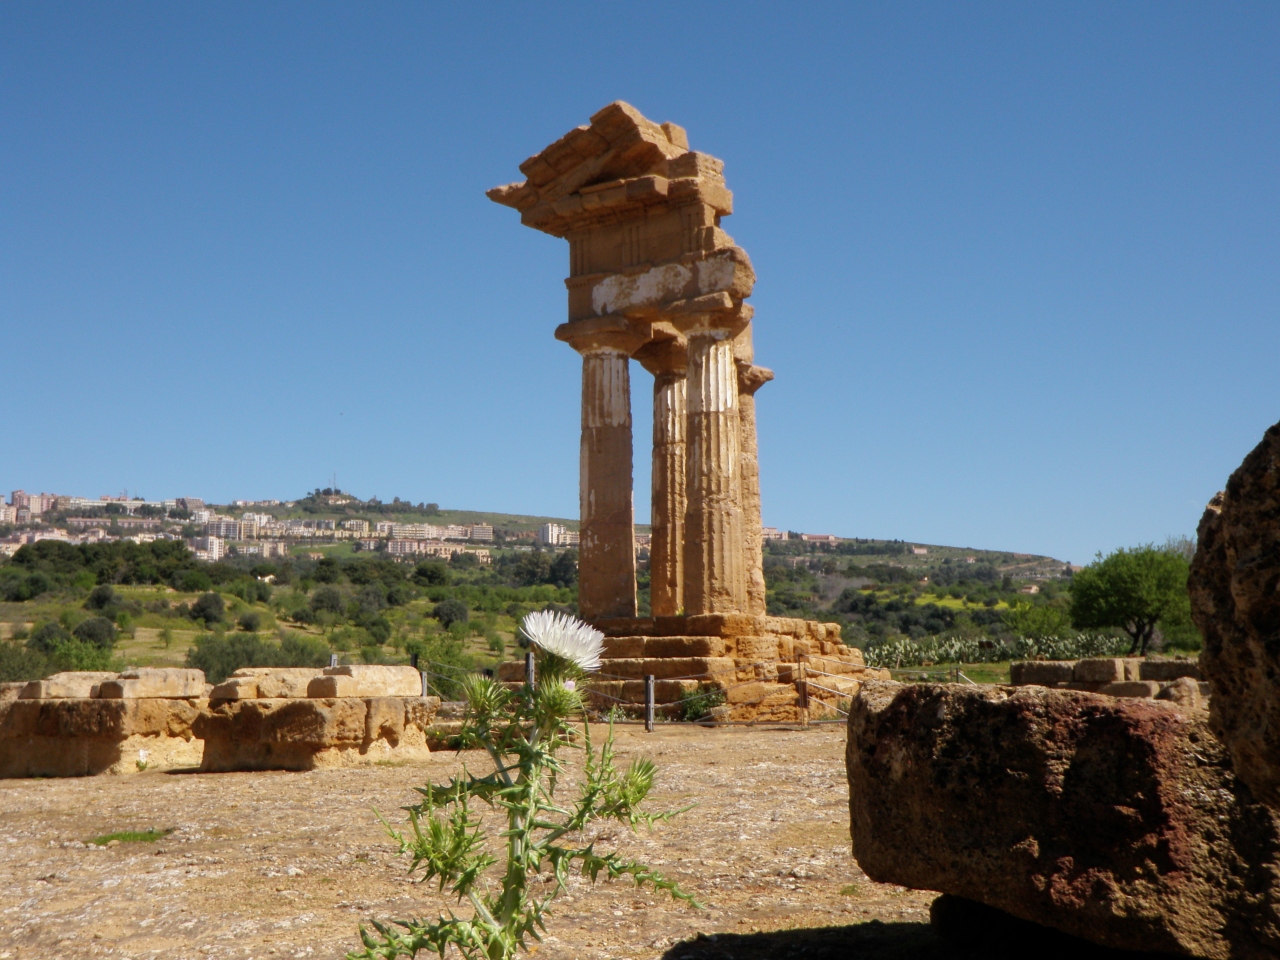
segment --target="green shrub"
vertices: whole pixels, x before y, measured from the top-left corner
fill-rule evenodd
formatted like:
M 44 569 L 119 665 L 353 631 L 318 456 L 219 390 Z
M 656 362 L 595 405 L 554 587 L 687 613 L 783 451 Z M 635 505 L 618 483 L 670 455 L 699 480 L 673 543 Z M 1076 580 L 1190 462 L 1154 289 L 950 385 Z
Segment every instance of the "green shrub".
M 696 690 L 686 691 L 682 693 L 679 703 L 682 718 L 687 721 L 696 721 L 708 715 L 713 708 L 722 705 L 726 702 L 726 695 L 723 689 L 707 685 L 702 685 Z
M 27 645 L 30 649 L 46 655 L 51 653 L 61 643 L 71 640 L 71 633 L 60 623 L 52 621 L 38 625 L 27 640 Z
M 94 588 L 90 593 L 84 605 L 87 609 L 100 611 L 120 604 L 121 598 L 110 585 L 101 585 Z
M 317 638 L 288 634 L 278 643 L 266 640 L 257 634 L 238 633 L 225 635 L 207 634 L 198 637 L 193 648 L 187 652 L 186 666 L 203 670 L 209 683 L 219 683 L 232 673 L 243 667 L 322 667 L 328 665 L 330 654 L 329 646 Z
M 310 599 L 311 610 L 316 613 L 320 612 L 341 613 L 344 607 L 342 595 L 334 586 L 323 586 L 315 590 Z
M 198 569 L 184 569 L 178 571 L 174 574 L 172 582 L 175 589 L 185 592 L 206 591 L 210 590 L 214 584 L 208 574 Z
M 466 604 L 455 598 L 450 598 L 436 604 L 432 615 L 446 628 L 457 622 L 465 624 L 469 618 L 469 612 Z
M 203 620 L 208 625 L 223 622 L 225 615 L 225 602 L 219 593 L 209 592 L 201 595 L 191 606 L 190 614 L 193 619 Z
M 98 616 L 87 619 L 73 629 L 73 637 L 85 643 L 91 644 L 105 650 L 110 650 L 116 642 L 117 632 L 116 626 L 107 617 Z
M 93 671 L 118 670 L 122 668 L 121 664 L 114 658 L 110 647 L 103 647 L 93 643 L 73 638 L 58 644 L 48 657 L 49 672 L 72 671 Z
M 241 629 L 247 632 L 256 632 L 260 629 L 261 623 L 261 616 L 256 612 L 251 611 L 241 615 L 238 620 L 238 624 Z
M 13 682 L 39 679 L 49 674 L 47 657 L 41 652 L 23 644 L 10 641 L 0 641 L 0 682 Z

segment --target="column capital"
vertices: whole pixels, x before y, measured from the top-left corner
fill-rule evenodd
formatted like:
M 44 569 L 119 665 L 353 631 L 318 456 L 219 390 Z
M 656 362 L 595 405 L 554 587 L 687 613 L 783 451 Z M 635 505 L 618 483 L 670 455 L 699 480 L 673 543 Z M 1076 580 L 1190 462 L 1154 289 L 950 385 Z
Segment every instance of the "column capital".
M 560 325 L 555 332 L 556 339 L 566 342 L 580 354 L 607 353 L 623 354 L 630 357 L 649 339 L 647 330 L 638 330 L 621 317 L 608 316 L 568 322 Z
M 765 383 L 774 379 L 774 372 L 770 369 L 739 361 L 737 363 L 739 392 L 754 395 Z
M 726 340 L 737 338 L 750 324 L 754 311 L 752 305 L 733 301 L 724 293 L 697 299 L 706 302 L 695 304 L 691 300 L 689 309 L 668 316 L 673 326 L 688 339 L 703 338 Z
M 688 358 L 687 341 L 682 337 L 677 336 L 669 338 L 651 340 L 634 353 L 634 358 L 651 374 L 656 378 L 668 377 L 682 378 L 686 375 Z

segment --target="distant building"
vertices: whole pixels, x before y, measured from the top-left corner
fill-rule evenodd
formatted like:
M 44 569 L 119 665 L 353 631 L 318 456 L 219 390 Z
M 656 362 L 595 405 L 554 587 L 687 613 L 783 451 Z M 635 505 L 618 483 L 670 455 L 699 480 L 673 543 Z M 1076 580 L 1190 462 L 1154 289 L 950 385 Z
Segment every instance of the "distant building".
M 10 495 L 10 505 L 16 508 L 23 507 L 30 508 L 30 496 L 22 490 L 13 490 Z
M 563 525 L 555 523 L 548 523 L 540 527 L 537 536 L 538 541 L 547 546 L 575 546 L 579 544 L 579 533 L 566 529 Z
M 188 497 L 177 499 L 177 507 L 194 513 L 199 510 L 204 510 L 205 506 L 204 501 L 199 498 Z
M 1040 593 L 1040 587 L 1035 584 L 1027 584 L 1019 588 L 1019 593 L 1022 594 L 1032 595 Z
M 197 559 L 209 562 L 216 562 L 222 559 L 224 555 L 224 541 L 216 536 L 205 536 L 192 539 L 189 544 Z
M 928 550 L 926 547 L 914 546 L 910 548 L 913 555 L 920 555 L 920 556 L 928 554 Z
M 802 533 L 800 536 L 801 541 L 811 542 L 835 544 L 839 542 L 840 538 L 833 535 L 825 534 L 806 534 Z
M 362 537 L 368 535 L 369 525 L 367 520 L 359 519 L 343 520 L 340 525 L 342 529 L 351 531 Z
M 264 559 L 279 558 L 287 558 L 289 555 L 289 545 L 283 541 L 273 540 L 265 540 L 260 542 L 260 554 Z
M 204 526 L 204 533 L 208 536 L 224 539 L 236 540 L 241 538 L 241 523 L 233 519 L 221 517 L 215 517 L 206 522 Z M 256 523 L 254 532 L 256 536 Z
M 455 525 L 450 525 L 445 528 L 443 536 L 444 539 L 466 540 L 471 539 L 471 528 L 467 526 Z
M 648 549 L 651 545 L 651 534 L 636 534 L 634 538 L 636 547 L 639 548 Z
M 390 524 L 389 536 L 395 539 L 408 540 L 440 540 L 445 538 L 446 532 L 444 528 L 428 524 L 398 524 Z
M 390 536 L 396 524 L 389 522 L 377 522 L 375 525 L 375 531 L 378 536 Z
M 366 551 L 376 551 L 387 542 L 379 538 L 367 538 L 358 540 L 359 549 Z
M 12 506 L 6 504 L 0 503 L 0 524 L 12 524 L 15 520 L 16 509 Z
M 786 530 L 781 531 L 777 528 L 771 527 L 764 527 L 762 530 L 764 540 L 772 540 L 783 541 L 788 540 L 788 534 Z
M 486 541 L 490 542 L 494 540 L 493 526 L 485 524 L 476 524 L 471 526 L 471 535 L 469 539 L 480 541 Z

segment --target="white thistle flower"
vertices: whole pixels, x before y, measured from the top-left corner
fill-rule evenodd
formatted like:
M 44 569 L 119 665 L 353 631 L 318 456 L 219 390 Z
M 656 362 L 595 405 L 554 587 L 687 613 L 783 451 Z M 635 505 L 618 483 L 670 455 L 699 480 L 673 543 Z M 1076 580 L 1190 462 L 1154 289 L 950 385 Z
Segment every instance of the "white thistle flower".
M 523 619 L 521 629 L 528 639 L 546 651 L 573 662 L 585 672 L 599 671 L 603 642 L 603 634 L 577 618 L 545 610 L 530 613 Z

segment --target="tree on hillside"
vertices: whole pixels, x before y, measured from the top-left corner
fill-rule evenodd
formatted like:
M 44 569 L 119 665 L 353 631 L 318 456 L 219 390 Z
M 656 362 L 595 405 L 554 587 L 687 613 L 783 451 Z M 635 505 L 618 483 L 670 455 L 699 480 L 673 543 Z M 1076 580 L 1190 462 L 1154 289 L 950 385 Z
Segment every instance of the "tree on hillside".
M 1132 640 L 1129 652 L 1144 654 L 1161 619 L 1182 620 L 1184 608 L 1190 607 L 1187 589 L 1189 563 L 1183 553 L 1147 545 L 1129 549 L 1121 549 L 1096 561 L 1075 575 L 1072 585 L 1071 619 L 1077 628 L 1092 629 L 1117 627 L 1124 630 Z

